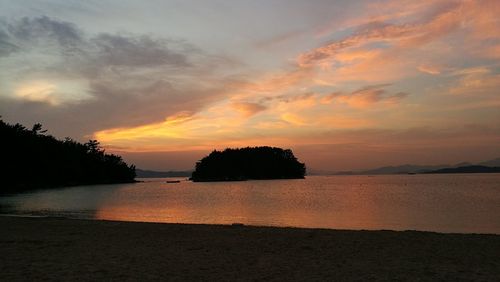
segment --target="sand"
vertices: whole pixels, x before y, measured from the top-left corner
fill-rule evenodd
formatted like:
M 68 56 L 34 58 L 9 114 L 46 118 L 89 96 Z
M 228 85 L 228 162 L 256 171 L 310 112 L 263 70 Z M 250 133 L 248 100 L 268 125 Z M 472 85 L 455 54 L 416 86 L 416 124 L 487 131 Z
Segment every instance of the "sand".
M 69 281 L 91 281 L 203 280 L 207 281 L 232 280 L 273 280 L 277 281 L 312 280 L 346 281 L 359 280 L 458 281 L 500 281 L 500 235 L 448 234 L 408 231 L 403 232 L 385 231 L 354 231 L 311 229 L 232 226 L 141 223 L 42 218 L 0 217 L 0 281 L 39 281 L 46 280 Z

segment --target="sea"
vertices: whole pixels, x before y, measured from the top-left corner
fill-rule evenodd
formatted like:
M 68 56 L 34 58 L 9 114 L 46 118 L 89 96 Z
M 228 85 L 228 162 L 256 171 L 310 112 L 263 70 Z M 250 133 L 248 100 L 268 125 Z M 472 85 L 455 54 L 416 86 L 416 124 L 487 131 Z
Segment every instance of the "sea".
M 304 179 L 282 180 L 258 180 L 231 182 L 191 182 L 184 178 L 161 178 L 137 179 L 143 182 L 128 184 L 78 186 L 47 190 L 38 190 L 28 193 L 0 196 L 0 214 L 20 216 L 52 217 L 105 220 L 174 223 L 212 224 L 234 224 L 241 225 L 363 230 L 413 230 L 452 233 L 485 233 L 500 234 L 500 174 L 487 174 L 445 174 L 308 176 Z M 179 183 L 166 183 L 176 179 Z

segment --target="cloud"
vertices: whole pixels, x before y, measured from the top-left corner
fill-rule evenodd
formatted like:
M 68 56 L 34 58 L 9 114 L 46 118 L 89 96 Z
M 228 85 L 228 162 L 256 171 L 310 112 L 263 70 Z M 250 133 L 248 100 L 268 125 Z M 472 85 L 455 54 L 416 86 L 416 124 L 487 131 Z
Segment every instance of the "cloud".
M 43 17 L 31 18 L 25 17 L 19 20 L 12 21 L 12 22 L 3 24 L 3 28 L 9 33 L 9 38 L 28 48 L 27 44 L 36 43 L 40 41 L 57 43 L 58 47 L 71 48 L 81 45 L 83 41 L 83 32 L 70 22 L 60 21 L 54 20 L 46 16 L 41 16 Z
M 437 74 L 442 71 L 435 66 L 442 64 L 455 64 L 458 58 L 453 54 L 473 54 L 479 57 L 497 57 L 495 52 L 500 38 L 500 31 L 497 18 L 494 14 L 500 13 L 500 6 L 497 1 L 425 1 L 414 4 L 406 2 L 392 1 L 373 4 L 382 16 L 371 17 L 364 13 L 362 18 L 352 20 L 348 25 L 350 33 L 340 38 L 336 38 L 318 47 L 298 55 L 296 59 L 298 68 L 308 69 L 315 68 L 321 70 L 320 75 L 321 80 L 340 81 L 390 81 L 414 75 L 416 69 L 429 74 Z M 432 45 L 442 44 L 439 50 L 445 50 L 447 46 L 452 49 L 449 54 L 438 55 Z M 449 41 L 454 35 L 454 40 L 462 40 L 463 44 L 450 45 Z M 421 63 L 422 59 L 434 60 L 439 61 L 433 65 Z M 346 33 L 345 29 L 342 34 Z
M 325 37 L 338 30 L 346 30 L 375 23 L 390 21 L 397 21 L 402 22 L 417 17 L 428 14 L 429 6 L 434 6 L 435 4 L 442 5 L 446 1 L 439 0 L 423 1 L 401 0 L 390 0 L 381 2 L 368 1 L 363 9 L 358 10 L 355 16 L 348 17 L 339 23 L 336 19 L 316 29 L 316 35 L 319 37 Z
M 257 103 L 243 102 L 235 102 L 231 104 L 231 106 L 245 117 L 250 117 L 262 111 L 266 110 L 267 107 Z
M 390 86 L 388 84 L 382 84 L 376 85 L 367 86 L 347 94 L 336 92 L 323 96 L 321 100 L 322 104 L 328 104 L 332 103 L 345 104 L 351 107 L 356 108 L 368 108 L 378 103 L 382 103 L 386 105 L 395 104 L 399 103 L 403 99 L 408 96 L 408 93 L 400 92 L 393 94 L 388 94 L 384 87 Z
M 455 71 L 453 75 L 459 77 L 458 81 L 453 84 L 450 89 L 450 93 L 454 94 L 483 95 L 489 95 L 498 96 L 499 91 L 500 87 L 500 74 L 492 72 L 490 68 L 482 66 L 482 67 L 467 68 L 461 70 Z
M 30 101 L 41 102 L 45 102 L 51 105 L 56 105 L 60 102 L 54 98 L 53 94 L 56 89 L 56 85 L 52 84 L 41 81 L 42 82 L 34 82 L 28 85 L 24 85 L 16 89 L 16 96 Z
M 314 75 L 310 70 L 306 69 L 293 69 L 295 70 L 286 71 L 275 73 L 266 74 L 259 77 L 250 82 L 240 82 L 235 86 L 239 88 L 241 92 L 251 92 L 252 94 L 257 93 L 261 95 L 268 93 L 276 95 L 275 93 L 283 92 L 292 88 L 295 88 L 299 85 L 304 83 Z
M 267 75 L 242 87 L 246 91 L 261 93 L 285 92 L 291 89 L 313 87 L 318 85 L 333 86 L 344 83 L 385 83 L 417 75 L 418 71 L 436 74 L 442 70 L 436 66 L 447 65 L 451 69 L 456 61 L 455 54 L 462 52 L 472 52 L 490 54 L 494 52 L 491 46 L 474 46 L 469 43 L 450 47 L 447 39 L 452 36 L 465 40 L 474 32 L 478 22 L 474 20 L 484 13 L 476 2 L 428 1 L 420 3 L 389 1 L 382 3 L 366 5 L 367 10 L 361 18 L 352 20 L 332 37 L 334 38 L 316 48 L 298 54 L 295 59 L 295 65 L 279 74 Z M 383 15 L 373 17 L 375 8 Z M 447 48 L 452 49 L 443 54 L 438 54 Z M 423 64 L 422 60 L 433 62 L 433 64 Z M 464 28 L 465 23 L 475 28 Z
M 231 64 L 231 60 L 207 54 L 198 48 L 182 40 L 156 37 L 151 35 L 122 33 L 114 34 L 109 33 L 89 34 L 72 23 L 43 16 L 0 22 L 0 52 L 5 68 L 0 69 L 0 110 L 6 119 L 28 123 L 41 122 L 56 135 L 79 137 L 89 136 L 95 131 L 123 126 L 136 126 L 157 122 L 181 112 L 196 112 L 225 96 L 236 84 L 234 80 L 223 75 L 215 77 L 211 74 Z
M 414 36 L 417 27 L 409 24 L 400 25 L 381 23 L 374 23 L 355 34 L 347 37 L 341 40 L 338 40 L 299 55 L 297 59 L 298 65 L 302 67 L 309 67 L 325 61 L 334 59 L 341 52 L 347 49 L 364 45 L 373 42 L 387 42 L 389 43 L 394 40 L 400 40 Z
M 14 52 L 16 52 L 19 48 L 19 47 L 9 42 L 9 35 L 4 31 L 0 29 L 0 57 L 5 56 L 7 56 Z
M 275 96 L 267 96 L 259 99 L 259 103 L 273 104 L 273 107 L 281 108 L 286 110 L 291 109 L 295 109 L 295 110 L 313 107 L 317 105 L 317 94 L 313 92 L 307 92 L 300 94 L 286 94 Z
M 116 35 L 103 33 L 91 39 L 91 42 L 94 43 L 98 51 L 97 60 L 105 65 L 112 66 L 152 67 L 165 65 L 169 65 L 179 67 L 187 67 L 191 65 L 188 62 L 185 54 L 171 50 L 168 46 L 168 41 L 154 38 L 145 35 L 133 37 L 135 36 Z
M 285 95 L 298 90 L 313 92 L 309 89 L 332 87 L 337 88 L 347 85 L 351 88 L 353 83 L 359 84 L 392 83 L 417 75 L 421 72 L 436 75 L 456 69 L 460 53 L 494 56 L 495 47 L 491 44 L 482 42 L 479 46 L 475 46 L 468 41 L 479 25 L 488 25 L 488 40 L 494 37 L 490 31 L 495 28 L 490 24 L 496 20 L 492 15 L 485 12 L 481 5 L 473 1 L 425 1 L 417 3 L 409 1 L 387 1 L 382 3 L 369 3 L 365 5 L 366 11 L 362 11 L 362 17 L 349 20 L 346 27 L 333 35 L 333 39 L 322 45 L 297 55 L 295 59 L 296 64 L 281 72 L 262 75 L 253 81 L 239 86 L 243 98 L 259 96 L 274 97 Z M 378 100 L 379 94 L 366 95 L 356 95 L 345 102 L 360 107 Z M 398 93 L 386 101 L 395 103 L 408 94 Z M 450 38 L 457 41 L 463 40 L 464 44 L 450 44 Z M 491 1 L 486 1 L 488 7 L 495 8 Z M 488 19 L 476 20 L 481 15 L 486 15 Z M 325 102 L 330 98 L 326 97 L 321 102 Z M 473 59 L 466 64 L 474 64 Z
M 442 73 L 443 69 L 442 67 L 434 64 L 422 64 L 417 67 L 417 69 L 422 72 L 433 75 L 437 75 Z
M 287 113 L 289 112 L 282 114 L 281 117 L 282 120 L 287 122 L 293 125 L 298 126 L 302 126 L 307 124 L 308 123 L 305 117 L 303 117 L 293 113 Z
M 498 43 L 498 44 L 486 47 L 484 50 L 480 50 L 479 54 L 477 55 L 483 56 L 487 58 L 500 59 L 500 43 Z

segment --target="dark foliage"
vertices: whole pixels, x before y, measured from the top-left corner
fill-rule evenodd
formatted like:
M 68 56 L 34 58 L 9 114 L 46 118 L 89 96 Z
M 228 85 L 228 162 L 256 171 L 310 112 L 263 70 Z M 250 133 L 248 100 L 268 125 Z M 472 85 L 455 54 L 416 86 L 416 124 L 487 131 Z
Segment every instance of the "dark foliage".
M 304 178 L 306 171 L 304 163 L 299 163 L 290 149 L 282 150 L 284 149 L 273 147 L 246 147 L 248 148 L 227 149 L 220 151 L 215 150 L 198 162 L 192 176 L 192 181 L 232 181 L 252 179 L 281 179 Z
M 72 185 L 133 182 L 135 177 L 135 166 L 126 164 L 120 156 L 105 153 L 100 147 L 98 140 L 91 140 L 84 144 L 80 143 L 68 138 L 63 141 L 57 139 L 50 135 L 45 135 L 41 124 L 35 124 L 30 130 L 20 124 L 10 125 L 0 119 L 0 143 L 1 163 L 0 172 L 1 178 L 0 193 L 20 192 L 31 189 Z

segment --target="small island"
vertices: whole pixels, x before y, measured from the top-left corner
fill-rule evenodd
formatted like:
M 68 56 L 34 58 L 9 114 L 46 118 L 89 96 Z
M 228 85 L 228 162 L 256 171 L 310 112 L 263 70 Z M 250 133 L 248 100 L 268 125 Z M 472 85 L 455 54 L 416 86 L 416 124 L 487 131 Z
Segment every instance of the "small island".
M 306 173 L 306 168 L 304 163 L 299 162 L 290 149 L 283 149 L 275 147 L 261 146 L 262 147 L 228 148 L 223 151 L 219 151 L 215 150 L 195 164 L 195 170 L 192 174 L 191 180 L 197 182 L 220 181 L 264 180 L 273 179 L 303 179 Z

